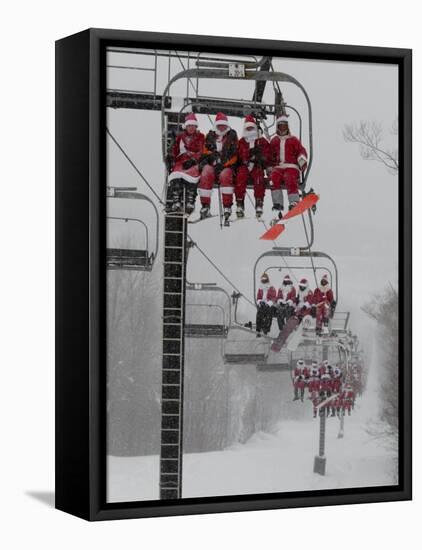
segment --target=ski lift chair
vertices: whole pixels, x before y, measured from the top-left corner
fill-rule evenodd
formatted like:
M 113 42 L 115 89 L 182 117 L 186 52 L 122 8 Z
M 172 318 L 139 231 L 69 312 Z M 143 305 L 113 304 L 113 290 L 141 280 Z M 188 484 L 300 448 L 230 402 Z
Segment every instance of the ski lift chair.
M 233 335 L 237 333 L 239 334 L 243 334 L 241 327 L 232 326 L 229 335 L 224 343 L 223 354 L 225 364 L 244 365 L 261 365 L 267 361 L 269 345 L 267 339 L 259 339 L 252 335 L 249 339 L 241 338 L 234 338 Z
M 181 126 L 183 116 L 187 110 L 200 114 L 211 115 L 223 110 L 227 116 L 242 117 L 252 113 L 258 120 L 264 121 L 268 116 L 275 117 L 280 113 L 287 114 L 289 110 L 298 117 L 299 127 L 299 136 L 302 140 L 303 122 L 300 112 L 294 107 L 285 103 L 280 87 L 280 83 L 289 83 L 299 88 L 305 99 L 307 107 L 308 127 L 307 126 L 309 160 L 305 177 L 301 177 L 300 190 L 304 192 L 312 164 L 313 157 L 312 109 L 310 100 L 305 88 L 297 79 L 286 73 L 278 72 L 273 70 L 271 57 L 266 57 L 236 61 L 223 58 L 212 60 L 204 60 L 199 56 L 196 61 L 196 68 L 187 68 L 169 79 L 161 97 L 162 155 L 165 160 L 175 130 Z M 200 79 L 231 80 L 255 82 L 255 91 L 251 100 L 198 95 Z M 187 79 L 187 95 L 178 111 L 168 107 L 169 92 L 172 85 L 180 79 Z M 272 83 L 274 91 L 274 103 L 266 103 L 262 101 L 266 83 Z M 196 80 L 195 92 L 194 96 L 189 96 L 189 84 Z M 311 225 L 311 212 L 308 212 Z M 252 187 L 249 183 L 248 188 Z
M 155 247 L 154 251 L 150 251 L 149 238 L 149 233 L 147 224 L 139 218 L 108 216 L 107 219 L 112 220 L 119 220 L 128 223 L 135 223 L 139 224 L 143 227 L 145 235 L 144 241 L 145 248 L 130 249 L 116 248 L 107 248 L 106 255 L 106 263 L 107 269 L 116 270 L 151 271 L 158 253 L 159 229 L 159 216 L 158 211 L 155 205 L 146 195 L 136 192 L 136 188 L 124 187 L 107 187 L 107 198 L 120 199 L 134 199 L 146 201 L 153 207 L 156 219 L 155 236 Z
M 218 304 L 211 304 L 203 301 L 199 302 L 190 302 L 186 303 L 187 308 L 195 308 L 210 312 L 211 311 L 217 312 L 221 322 L 209 322 L 207 319 L 202 322 L 185 322 L 185 337 L 194 338 L 227 338 L 231 317 L 231 299 L 227 292 L 222 288 L 213 283 L 193 283 L 187 282 L 186 291 L 195 293 L 195 292 L 203 294 L 209 292 L 224 296 L 224 305 Z

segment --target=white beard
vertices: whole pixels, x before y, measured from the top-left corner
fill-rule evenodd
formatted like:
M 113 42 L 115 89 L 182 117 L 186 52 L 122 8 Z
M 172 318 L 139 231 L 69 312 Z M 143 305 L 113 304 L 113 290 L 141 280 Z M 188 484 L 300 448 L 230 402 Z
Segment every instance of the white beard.
M 243 134 L 244 139 L 253 147 L 256 139 L 258 138 L 258 134 L 257 130 L 253 131 L 245 131 Z

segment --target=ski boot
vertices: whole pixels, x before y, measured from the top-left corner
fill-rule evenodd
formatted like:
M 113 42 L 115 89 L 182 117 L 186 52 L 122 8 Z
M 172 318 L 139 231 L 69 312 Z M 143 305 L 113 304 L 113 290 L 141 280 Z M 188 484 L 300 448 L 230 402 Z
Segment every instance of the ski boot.
M 177 213 L 182 211 L 182 203 L 178 200 L 177 200 L 173 202 L 172 207 L 172 212 Z
M 186 197 L 186 205 L 185 210 L 187 215 L 189 215 L 193 212 L 195 208 L 195 204 L 197 193 L 195 184 L 188 184 L 187 188 Z
M 177 212 L 181 212 L 182 210 L 181 194 L 179 189 L 176 188 L 173 192 L 172 199 L 172 211 L 176 213 Z
M 293 209 L 298 203 L 295 201 L 293 201 L 289 203 L 289 211 Z
M 191 215 L 195 208 L 195 197 L 188 193 L 186 203 L 185 211 L 187 215 Z
M 202 205 L 202 207 L 200 211 L 200 219 L 203 220 L 209 217 L 210 215 L 210 207 L 207 205 Z
M 272 209 L 273 216 L 274 216 L 270 223 L 271 226 L 273 226 L 277 224 L 283 217 L 282 213 L 282 209 L 280 205 L 274 205 Z
M 256 199 L 255 209 L 256 217 L 258 220 L 261 219 L 261 218 L 263 214 L 263 200 L 261 199 Z
M 238 219 L 244 218 L 245 216 L 244 200 L 238 200 L 237 202 L 236 215 Z
M 230 225 L 230 219 L 231 211 L 231 207 L 225 207 L 224 210 L 223 214 L 224 216 L 224 225 L 225 227 L 229 227 Z

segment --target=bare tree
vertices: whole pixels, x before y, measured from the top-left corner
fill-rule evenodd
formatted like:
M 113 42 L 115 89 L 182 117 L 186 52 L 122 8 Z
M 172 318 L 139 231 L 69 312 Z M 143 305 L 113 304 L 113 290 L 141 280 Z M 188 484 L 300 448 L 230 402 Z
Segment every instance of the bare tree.
M 355 143 L 360 146 L 360 153 L 363 159 L 380 162 L 385 166 L 390 174 L 394 175 L 398 173 L 399 164 L 398 159 L 397 137 L 398 135 L 398 120 L 396 116 L 389 133 L 394 139 L 395 144 L 394 147 L 389 146 L 385 139 L 385 134 L 382 125 L 375 121 L 362 121 L 358 124 L 350 124 L 346 125 L 343 131 L 343 135 L 346 142 Z

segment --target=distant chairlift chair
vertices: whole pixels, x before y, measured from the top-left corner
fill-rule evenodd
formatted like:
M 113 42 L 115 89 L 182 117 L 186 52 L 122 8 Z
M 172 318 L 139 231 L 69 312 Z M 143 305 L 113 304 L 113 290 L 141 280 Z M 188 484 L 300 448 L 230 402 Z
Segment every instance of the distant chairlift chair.
M 120 220 L 127 223 L 132 222 L 141 224 L 145 231 L 145 249 L 139 249 L 107 248 L 106 261 L 107 269 L 116 270 L 151 271 L 158 252 L 159 230 L 159 218 L 158 211 L 154 203 L 146 196 L 140 193 L 134 192 L 137 188 L 121 187 L 107 187 L 107 197 L 110 198 L 136 199 L 145 201 L 151 204 L 154 210 L 156 218 L 156 243 L 154 252 L 150 252 L 149 243 L 149 233 L 147 224 L 138 218 L 110 216 L 106 218 L 110 220 Z

